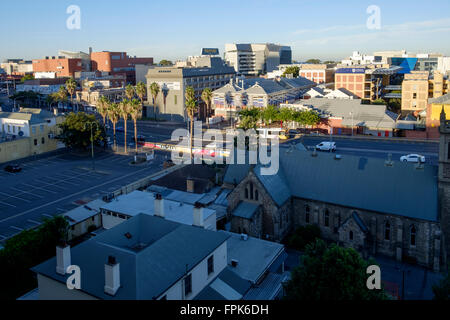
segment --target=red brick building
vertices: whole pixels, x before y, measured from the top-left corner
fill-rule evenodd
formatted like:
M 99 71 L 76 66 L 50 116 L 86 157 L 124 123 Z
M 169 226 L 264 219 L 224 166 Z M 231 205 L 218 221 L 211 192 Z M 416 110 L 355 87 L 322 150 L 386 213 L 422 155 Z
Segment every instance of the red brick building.
M 96 70 L 109 73 L 112 75 L 125 75 L 128 83 L 135 84 L 136 80 L 135 71 L 135 64 L 153 64 L 153 58 L 142 58 L 132 57 L 128 56 L 126 52 L 114 52 L 104 51 L 102 52 L 95 52 L 91 53 L 91 58 L 92 70 Z
M 53 57 L 51 58 L 47 57 L 46 59 L 33 60 L 33 73 L 40 72 L 50 72 L 55 73 L 56 77 L 60 78 L 63 77 L 74 77 L 76 72 L 82 71 L 82 59 L 61 58 L 57 58 Z

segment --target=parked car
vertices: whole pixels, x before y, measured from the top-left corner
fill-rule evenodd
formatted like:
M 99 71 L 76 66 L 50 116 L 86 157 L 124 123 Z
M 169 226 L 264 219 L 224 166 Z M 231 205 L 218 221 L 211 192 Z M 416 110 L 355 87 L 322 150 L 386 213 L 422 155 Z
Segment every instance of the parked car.
M 332 152 L 336 151 L 336 143 L 334 142 L 321 142 L 320 144 L 316 145 L 316 149 L 322 151 L 329 151 L 331 150 Z
M 425 163 L 426 159 L 425 156 L 420 155 L 416 154 L 410 154 L 408 155 L 402 156 L 400 159 L 400 161 L 405 162 L 413 162 L 418 163 L 420 159 L 420 162 Z
M 18 166 L 20 165 L 15 164 L 13 165 L 8 165 L 3 169 L 6 171 L 12 173 L 17 173 L 22 171 L 22 167 Z

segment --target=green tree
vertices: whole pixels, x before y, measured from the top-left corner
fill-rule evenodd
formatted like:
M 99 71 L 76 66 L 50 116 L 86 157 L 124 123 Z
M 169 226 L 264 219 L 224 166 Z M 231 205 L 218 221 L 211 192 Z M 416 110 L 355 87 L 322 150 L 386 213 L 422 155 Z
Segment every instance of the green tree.
M 268 105 L 262 112 L 262 118 L 265 122 L 269 124 L 273 122 L 271 121 L 276 121 L 278 117 L 279 111 L 276 106 L 272 105 Z
M 212 90 L 209 88 L 205 88 L 202 92 L 201 98 L 205 105 L 205 114 L 207 121 L 207 125 L 209 129 L 209 113 L 211 105 L 212 95 Z
M 134 131 L 135 147 L 135 151 L 137 155 L 138 150 L 137 131 L 137 120 L 141 115 L 142 110 L 142 106 L 139 100 L 135 99 L 132 99 L 129 103 L 129 113 L 133 121 L 134 125 Z
M 294 120 L 294 113 L 292 109 L 288 108 L 284 107 L 286 108 L 281 108 L 278 115 L 277 119 L 283 122 L 283 127 L 285 127 L 286 123 Z
M 299 251 L 303 251 L 308 244 L 315 243 L 321 237 L 321 233 L 320 228 L 316 225 L 309 225 L 303 226 L 298 227 L 289 239 L 287 243 L 289 247 Z
M 59 91 L 55 93 L 55 97 L 57 98 L 58 102 L 66 102 L 67 100 L 68 93 L 65 87 L 64 86 L 60 86 Z
M 450 300 L 450 272 L 448 271 L 447 270 L 447 274 L 439 283 L 439 284 L 433 286 L 432 288 L 434 295 L 433 299 L 436 300 L 446 300 L 446 301 Z
M 334 301 L 384 300 L 386 296 L 383 289 L 379 290 L 369 290 L 366 284 L 368 276 L 366 272 L 369 265 L 376 264 L 372 261 L 366 261 L 352 248 L 345 248 L 332 244 L 328 247 L 323 240 L 316 240 L 315 243 L 307 245 L 305 253 L 302 257 L 300 265 L 292 271 L 291 280 L 285 285 L 286 299 L 291 300 Z
M 124 119 L 124 152 L 127 153 L 127 124 L 130 111 L 130 100 L 128 99 L 124 99 L 118 104 L 120 112 L 121 117 Z
M 292 74 L 294 78 L 300 77 L 299 76 L 300 72 L 300 68 L 297 66 L 290 66 L 289 68 L 288 66 L 282 75 L 282 77 L 286 77 L 288 74 Z
M 103 124 L 106 125 L 106 117 L 108 113 L 108 108 L 111 102 L 110 101 L 106 96 L 102 96 L 98 99 L 96 107 L 98 113 L 102 116 L 103 120 Z
M 86 124 L 93 122 L 97 123 L 97 126 L 93 126 L 93 138 L 95 146 L 99 146 L 102 142 L 106 141 L 106 134 L 103 127 L 96 119 L 94 115 L 88 115 L 83 112 L 78 113 L 70 113 L 59 126 L 61 133 L 58 137 L 66 146 L 76 149 L 85 150 L 91 145 L 91 137 L 90 126 Z
M 321 60 L 319 59 L 310 59 L 306 61 L 306 63 L 311 64 L 320 64 L 321 62 Z
M 128 84 L 125 89 L 125 96 L 130 100 L 134 98 L 136 92 L 135 91 L 135 87 L 130 84 Z
M 150 86 L 150 92 L 152 96 L 153 101 L 154 115 L 156 121 L 156 100 L 158 95 L 160 91 L 160 89 L 159 85 L 155 82 L 153 82 Z
M 66 81 L 65 86 L 66 90 L 70 97 L 70 99 L 72 107 L 73 107 L 73 96 L 75 92 L 77 87 L 77 82 L 72 78 L 70 78 Z
M 35 76 L 31 74 L 27 74 L 25 75 L 21 78 L 20 82 L 23 83 L 28 80 L 32 80 L 36 79 L 33 77 Z
M 116 125 L 120 119 L 121 116 L 119 107 L 117 103 L 113 103 L 109 104 L 107 111 L 108 116 L 113 125 L 114 148 L 115 150 L 116 148 L 117 141 L 116 138 Z
M 0 250 L 0 300 L 14 300 L 37 286 L 37 282 L 34 273 L 29 269 L 49 259 L 55 255 L 55 247 L 62 241 L 67 240 L 68 228 L 68 224 L 65 218 L 58 216 L 51 219 L 45 219 L 42 225 L 36 229 L 26 230 L 15 236 L 7 240 L 4 245 L 4 249 Z
M 260 109 L 258 108 L 247 108 L 239 111 L 239 116 L 241 120 L 240 122 L 240 126 L 239 127 L 245 130 L 256 128 L 258 120 L 260 119 L 261 113 Z
M 173 66 L 173 62 L 169 60 L 164 59 L 160 61 L 159 64 L 159 65 L 164 66 Z
M 372 100 L 372 105 L 385 105 L 387 104 L 385 100 L 381 98 L 380 98 L 378 99 L 377 99 L 373 101 Z
M 195 98 L 195 92 L 193 87 L 189 86 L 186 88 L 185 95 L 185 101 L 186 111 L 190 121 L 190 150 L 191 160 L 193 157 L 193 149 L 192 151 L 193 143 L 193 133 L 194 117 L 195 113 L 197 110 L 197 102 Z
M 147 94 L 147 91 L 146 84 L 142 82 L 138 82 L 135 89 L 136 94 L 139 98 L 140 100 L 141 106 L 143 109 L 144 102 L 144 98 Z

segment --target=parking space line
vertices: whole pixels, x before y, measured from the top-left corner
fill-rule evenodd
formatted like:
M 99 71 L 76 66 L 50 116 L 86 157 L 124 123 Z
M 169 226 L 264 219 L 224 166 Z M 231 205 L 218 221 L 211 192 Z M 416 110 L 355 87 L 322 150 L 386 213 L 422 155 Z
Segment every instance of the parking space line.
M 20 192 L 19 197 L 22 194 L 29 194 L 37 198 L 42 199 L 44 198 L 40 196 L 38 196 L 36 194 L 26 191 L 19 189 L 15 187 L 10 187 L 10 188 Z M 30 200 L 24 199 L 22 199 L 28 202 L 32 202 Z M 28 185 L 24 183 L 23 183 L 21 184 Z M 23 198 L 18 198 L 21 199 Z
M 30 219 L 26 220 L 34 224 L 40 225 L 41 223 Z
M 40 187 L 36 187 L 31 184 L 21 182 L 23 183 L 21 184 L 34 188 L 32 189 L 42 190 L 46 192 L 49 192 L 54 194 L 58 194 L 59 192 L 48 190 Z M 34 196 L 34 193 L 33 194 Z
M 21 198 L 11 195 L 1 192 L 0 193 L 1 194 L 2 194 L 8 197 L 8 198 L 4 199 L 1 200 L 5 200 L 9 198 L 10 198 L 14 198 L 22 201 L 31 202 L 31 201 Z M 23 190 L 18 190 L 22 193 L 27 193 L 22 191 Z M 12 186 L 11 188 L 13 188 Z
M 21 228 L 14 226 L 10 226 L 10 228 L 20 231 L 25 231 L 23 230 L 25 229 Z
M 42 216 L 44 216 L 48 218 L 53 218 L 53 216 L 46 214 L 42 214 Z
M 3 239 L 7 239 L 7 237 L 2 235 L 0 235 L 0 238 Z
M 12 207 L 17 208 L 17 206 L 6 203 L 7 202 L 0 201 L 0 204 L 6 205 Z

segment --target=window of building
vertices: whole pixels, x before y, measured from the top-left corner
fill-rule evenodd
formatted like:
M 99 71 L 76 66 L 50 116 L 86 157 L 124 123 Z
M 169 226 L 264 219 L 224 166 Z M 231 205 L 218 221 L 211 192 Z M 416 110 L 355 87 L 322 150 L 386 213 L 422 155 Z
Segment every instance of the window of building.
M 413 225 L 410 230 L 410 244 L 411 246 L 415 246 L 416 244 L 416 231 L 417 233 L 415 226 Z
M 37 146 L 37 139 L 34 139 L 34 145 Z
M 32 126 L 32 134 L 36 134 L 36 127 L 34 126 Z
M 45 139 L 43 136 L 41 139 L 41 143 L 44 144 L 45 144 Z
M 417 99 L 417 93 L 413 93 L 413 99 Z
M 255 200 L 258 201 L 259 201 L 259 195 L 258 190 L 255 190 Z
M 40 132 L 43 133 L 44 131 L 44 125 L 40 125 Z
M 329 211 L 330 210 L 326 209 L 324 215 L 324 225 L 327 227 L 329 227 L 329 220 L 330 216 Z
M 349 234 L 349 240 L 352 241 L 353 241 L 354 237 L 353 231 L 350 231 Z
M 388 222 L 386 222 L 385 227 L 385 240 L 390 240 L 390 223 Z
M 192 275 L 190 274 L 184 279 L 185 291 L 185 296 L 190 295 L 188 294 L 192 293 Z
M 177 95 L 174 95 L 174 104 L 177 105 Z
M 245 199 L 248 199 L 249 198 L 248 189 L 249 188 L 245 188 Z
M 253 183 L 250 183 L 250 199 L 254 200 L 253 199 L 254 195 L 253 194 Z
M 310 208 L 307 204 L 305 207 L 305 222 L 308 223 L 310 222 Z
M 210 256 L 212 257 L 209 257 L 207 261 L 208 275 L 212 274 L 214 271 L 214 256 Z

